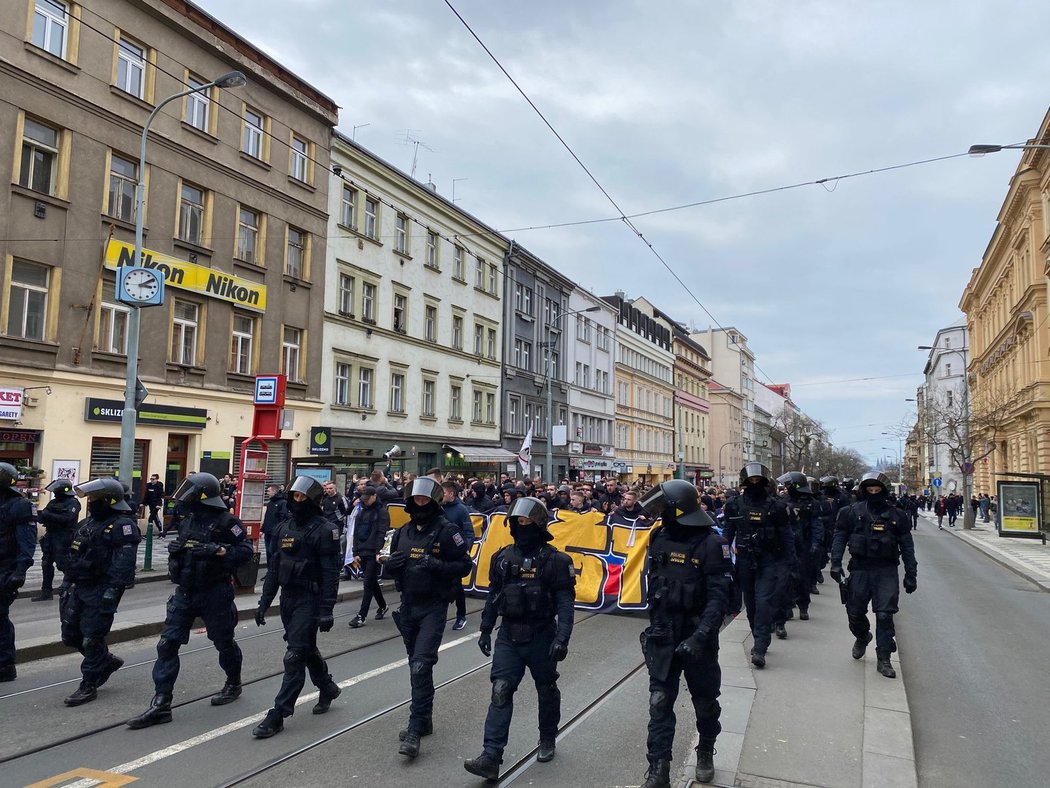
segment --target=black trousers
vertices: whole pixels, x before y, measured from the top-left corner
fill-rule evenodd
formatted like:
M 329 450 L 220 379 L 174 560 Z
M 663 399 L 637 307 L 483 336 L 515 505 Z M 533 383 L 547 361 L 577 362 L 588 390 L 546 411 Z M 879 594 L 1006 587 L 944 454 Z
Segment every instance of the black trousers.
M 40 542 L 41 547 L 42 591 L 52 591 L 54 581 L 56 564 L 59 557 L 67 554 L 73 540 L 73 529 L 56 529 L 46 531 Z
M 102 598 L 105 588 L 101 585 L 86 585 L 76 583 L 63 591 L 60 600 L 61 637 L 64 644 L 76 649 L 82 654 L 81 671 L 84 682 L 95 685 L 112 656 L 104 639 L 111 629 L 116 609 L 110 610 L 104 605 Z
M 779 575 L 786 562 L 779 562 L 768 556 L 761 556 L 753 559 L 748 552 L 738 552 L 736 566 L 736 579 L 741 590 L 748 619 L 754 639 L 754 648 L 756 653 L 765 654 L 771 639 L 771 624 L 773 619 Z
M 231 581 L 220 581 L 191 592 L 179 586 L 168 600 L 165 623 L 157 647 L 158 658 L 152 672 L 156 693 L 172 694 L 180 669 L 179 648 L 189 642 L 189 634 L 195 619 L 199 616 L 204 622 L 208 637 L 218 650 L 220 667 L 224 670 L 228 681 L 239 683 L 241 679 L 242 653 L 234 639 L 238 618 Z
M 871 629 L 867 613 L 869 602 L 876 618 L 876 651 L 879 656 L 887 657 L 896 650 L 893 616 L 898 610 L 900 587 L 897 565 L 887 567 L 855 569 L 851 566 L 848 581 L 848 592 L 847 613 L 850 631 L 858 638 L 866 638 Z
M 296 701 L 305 683 L 306 672 L 309 671 L 311 682 L 320 689 L 331 684 L 332 680 L 325 661 L 316 645 L 320 612 L 319 594 L 282 588 L 280 610 L 282 623 L 285 629 L 284 637 L 287 647 L 284 659 L 284 675 L 282 684 L 275 699 L 274 708 L 285 717 L 293 716 Z
M 721 674 L 718 658 L 717 639 L 699 660 L 685 660 L 676 655 L 672 659 L 670 671 L 665 679 L 656 678 L 650 672 L 650 716 L 647 741 L 647 757 L 650 762 L 671 759 L 676 725 L 675 704 L 679 693 L 681 678 L 684 674 L 696 716 L 696 728 L 701 738 L 714 741 L 722 729 L 719 720 L 721 708 L 717 700 L 720 694 Z
M 0 669 L 15 665 L 16 650 L 15 645 L 15 631 L 14 626 L 10 619 L 10 607 L 17 595 L 17 591 L 0 590 Z
M 379 581 L 379 577 L 382 566 L 376 559 L 376 554 L 359 554 L 363 583 L 363 590 L 359 615 L 363 618 L 367 618 L 373 597 L 379 608 L 387 607 Z
M 165 533 L 163 521 L 160 515 L 161 504 L 151 504 L 148 504 L 149 513 L 147 525 L 155 525 L 159 533 Z
M 421 733 L 431 719 L 434 695 L 433 666 L 438 662 L 438 652 L 445 626 L 449 603 L 441 600 L 418 603 L 411 603 L 403 600 L 401 607 L 392 616 L 402 636 L 408 657 L 411 683 L 411 697 L 409 729 Z

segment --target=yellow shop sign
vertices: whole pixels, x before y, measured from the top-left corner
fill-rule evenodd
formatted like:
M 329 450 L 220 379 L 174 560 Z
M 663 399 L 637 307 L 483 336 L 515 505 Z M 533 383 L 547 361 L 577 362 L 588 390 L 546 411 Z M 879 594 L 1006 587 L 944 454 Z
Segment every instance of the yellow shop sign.
M 266 286 L 204 266 L 199 265 L 143 248 L 143 266 L 163 272 L 167 286 L 195 292 L 232 303 L 239 307 L 259 311 L 266 311 Z M 107 245 L 105 260 L 106 267 L 111 269 L 134 264 L 134 245 L 112 240 Z

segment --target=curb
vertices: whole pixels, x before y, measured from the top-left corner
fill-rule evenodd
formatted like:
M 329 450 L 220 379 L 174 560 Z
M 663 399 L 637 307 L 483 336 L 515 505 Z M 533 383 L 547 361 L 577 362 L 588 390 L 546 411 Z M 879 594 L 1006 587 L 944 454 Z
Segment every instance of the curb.
M 160 634 L 164 627 L 164 621 L 156 622 L 136 622 L 114 627 L 106 637 L 106 643 L 110 645 Z M 58 655 L 75 653 L 75 649 L 67 646 L 58 639 L 51 641 L 24 646 L 16 649 L 15 664 L 21 664 Z M 359 588 L 354 590 L 340 591 L 337 597 L 336 603 L 357 599 L 362 596 L 363 590 Z M 242 609 L 238 608 L 238 621 L 253 620 L 257 608 L 253 605 Z M 393 591 L 393 582 L 381 583 L 384 592 Z M 275 614 L 280 608 L 279 600 L 272 605 L 269 615 Z M 191 628 L 200 628 L 204 624 L 198 617 Z M 235 599 L 239 598 L 248 594 L 239 594 Z M 166 575 L 161 575 L 162 579 L 166 579 Z

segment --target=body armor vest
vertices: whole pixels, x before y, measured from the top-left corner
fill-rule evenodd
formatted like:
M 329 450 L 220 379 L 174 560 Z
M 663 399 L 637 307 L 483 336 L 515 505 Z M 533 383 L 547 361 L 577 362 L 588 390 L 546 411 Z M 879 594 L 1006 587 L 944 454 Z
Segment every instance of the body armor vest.
M 80 508 L 75 498 L 64 497 L 60 499 L 56 497 L 50 501 L 44 509 L 40 512 L 39 521 L 49 533 L 72 531 L 76 525 L 76 519 Z
M 5 496 L 0 501 L 0 561 L 7 562 L 15 559 L 18 552 L 16 534 L 16 523 L 9 519 L 9 508 L 15 499 Z
M 408 559 L 403 572 L 396 584 L 398 590 L 412 601 L 427 601 L 446 596 L 448 582 L 441 584 L 434 572 L 418 568 L 416 562 L 424 555 L 428 554 L 440 559 L 440 546 L 438 542 L 442 526 L 435 522 L 428 531 L 421 532 L 410 522 L 400 528 L 397 549 L 407 555 Z
M 738 510 L 741 518 L 738 525 L 736 541 L 738 546 L 757 552 L 778 552 L 780 548 L 776 532 L 776 526 L 770 522 L 768 516 L 772 510 L 772 502 L 768 499 L 758 504 L 751 501 L 745 496 L 741 496 L 738 500 Z
M 858 515 L 852 518 L 853 522 L 848 540 L 849 549 L 851 556 L 866 559 L 891 561 L 896 562 L 898 554 L 898 545 L 895 529 L 896 521 L 891 507 L 877 514 L 872 513 L 869 507 L 865 504 Z
M 214 556 L 194 556 L 193 549 L 198 546 L 210 543 L 226 544 L 225 540 L 215 537 L 221 533 L 231 516 L 224 512 L 218 512 L 218 516 L 210 523 L 199 512 L 194 512 L 180 522 L 177 541 L 169 556 L 168 567 L 169 576 L 172 582 L 188 589 L 200 588 L 215 582 L 229 579 L 231 575 L 230 571 L 224 568 L 220 559 Z
M 278 574 L 278 582 L 282 588 L 306 591 L 317 591 L 320 580 L 318 562 L 310 558 L 316 558 L 317 537 L 320 533 L 319 524 L 328 525 L 328 521 L 319 516 L 306 525 L 299 524 L 294 517 L 288 519 L 279 533 L 279 544 L 280 560 Z
M 111 559 L 111 549 L 107 542 L 110 534 L 119 515 L 113 514 L 107 520 L 99 521 L 89 518 L 82 522 L 76 530 L 69 551 L 69 558 L 65 570 L 72 581 L 84 583 L 100 582 L 106 577 Z
M 661 530 L 649 549 L 649 584 L 647 602 L 659 612 L 691 612 L 702 610 L 706 604 L 706 580 L 701 562 L 695 557 L 706 538 L 694 541 L 673 541 L 665 530 Z
M 505 563 L 503 569 L 503 587 L 500 610 L 506 622 L 520 622 L 536 627 L 545 627 L 554 621 L 555 611 L 548 584 L 544 583 L 544 574 L 552 552 L 549 547 L 542 547 L 535 556 L 525 557 L 517 547 L 512 545 L 504 551 Z

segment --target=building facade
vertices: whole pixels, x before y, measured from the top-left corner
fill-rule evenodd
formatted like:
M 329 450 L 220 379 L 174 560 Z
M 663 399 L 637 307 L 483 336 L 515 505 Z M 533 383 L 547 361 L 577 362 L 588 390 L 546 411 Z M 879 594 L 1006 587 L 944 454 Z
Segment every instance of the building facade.
M 743 443 L 743 457 L 748 461 L 756 459 L 754 446 L 755 436 L 755 394 L 754 355 L 747 345 L 747 337 L 734 327 L 718 328 L 709 327 L 706 331 L 694 331 L 691 337 L 706 348 L 710 355 L 712 376 L 724 386 L 732 388 L 741 394 L 741 439 Z
M 324 405 L 320 418 L 331 434 L 330 454 L 314 457 L 343 478 L 387 463 L 385 455 L 396 445 L 401 452 L 391 460 L 391 469 L 423 474 L 435 467 L 459 475 L 496 475 L 516 458 L 499 447 L 499 418 L 504 238 L 434 191 L 336 132 L 332 142 L 332 165 L 338 173 L 331 176 L 323 354 L 320 375 Z
M 675 450 L 682 476 L 700 486 L 714 478 L 709 452 L 709 382 L 711 377 L 710 358 L 705 348 L 690 337 L 685 327 L 677 323 L 672 323 L 672 349 L 675 357 L 674 368 L 675 392 Z
M 285 480 L 291 455 L 306 448 L 306 436 L 320 409 L 321 299 L 325 270 L 329 141 L 338 113 L 333 101 L 195 6 L 180 0 L 111 1 L 18 0 L 0 6 L 0 22 L 9 34 L 0 44 L 5 100 L 0 109 L 0 131 L 13 149 L 0 159 L 0 179 L 10 185 L 0 198 L 3 297 L 0 303 L 0 387 L 24 391 L 21 417 L 2 423 L 19 439 L 3 441 L 0 456 L 44 469 L 46 476 L 62 471 L 82 477 L 117 474 L 130 308 L 116 300 L 114 267 L 133 260 L 137 181 L 145 181 L 144 262 L 165 274 L 166 297 L 162 306 L 141 308 L 140 379 L 150 393 L 139 413 L 135 455 L 135 484 L 157 472 L 171 488 L 190 470 L 234 471 L 241 440 L 251 435 L 254 376 L 263 372 L 288 375 L 287 430 L 271 447 L 270 478 Z M 139 169 L 139 140 L 150 113 L 168 98 L 236 69 L 246 74 L 247 86 L 229 90 L 208 88 L 166 105 L 151 124 L 144 171 Z
M 709 383 L 710 401 L 711 405 L 710 416 L 711 452 L 716 463 L 715 470 L 715 478 L 719 484 L 734 488 L 739 483 L 739 472 L 747 460 L 742 428 L 743 416 L 743 397 L 736 389 L 723 385 L 713 378 Z
M 960 444 L 952 439 L 944 440 L 953 426 L 943 423 L 961 421 L 967 417 L 968 403 L 967 377 L 968 357 L 967 329 L 965 325 L 957 325 L 939 330 L 931 347 L 924 369 L 923 399 L 924 407 L 922 422 L 923 426 L 924 471 L 922 481 L 924 485 L 944 494 L 954 491 L 962 492 L 963 482 L 960 466 L 963 459 L 959 451 Z M 957 433 L 961 439 L 966 437 L 965 430 L 960 428 Z

